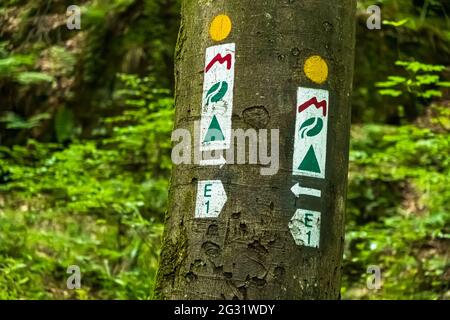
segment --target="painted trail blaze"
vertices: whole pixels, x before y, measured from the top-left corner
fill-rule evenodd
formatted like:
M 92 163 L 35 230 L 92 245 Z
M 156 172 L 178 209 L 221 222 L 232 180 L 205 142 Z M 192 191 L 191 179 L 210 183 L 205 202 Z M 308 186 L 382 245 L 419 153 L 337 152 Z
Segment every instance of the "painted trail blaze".
M 317 99 L 317 97 L 313 97 L 299 106 L 298 108 L 298 112 L 300 113 L 304 111 L 309 108 L 309 107 L 314 106 L 318 109 L 322 109 L 324 111 L 322 111 L 324 118 L 327 114 L 327 101 L 323 100 L 319 102 Z
M 222 56 L 219 52 L 208 64 L 205 69 L 205 71 L 207 74 L 216 63 L 223 64 L 226 62 L 226 69 L 229 70 L 231 69 L 232 63 L 232 55 L 230 54 L 228 54 L 222 57 Z
M 207 93 L 206 101 L 206 105 L 208 105 L 211 103 L 216 103 L 222 100 L 228 90 L 228 84 L 226 81 L 222 81 L 217 83 L 210 88 Z
M 329 105 L 329 94 L 327 90 L 306 88 L 300 87 L 297 93 L 297 100 L 298 104 L 296 117 L 293 162 L 293 175 L 297 175 L 320 178 L 324 179 L 325 177 L 327 146 L 327 137 Z
M 232 29 L 232 22 L 229 16 L 225 15 L 226 14 L 223 14 L 216 16 L 211 23 L 209 33 L 212 40 L 217 41 L 221 41 L 226 39 L 229 35 Z
M 204 142 L 223 141 L 225 138 L 219 123 L 217 120 L 216 116 L 214 115 L 204 140 Z
M 234 77 L 235 47 L 234 42 L 226 44 L 213 46 L 206 49 L 204 82 L 203 87 L 203 91 L 200 128 L 200 151 L 222 150 L 230 148 L 232 122 L 231 122 L 233 103 Z
M 308 172 L 312 172 L 320 174 L 321 170 L 316 157 L 314 150 L 312 146 L 311 145 L 307 152 L 300 165 L 298 168 L 299 170 Z
M 309 137 L 313 137 L 317 135 L 322 131 L 323 127 L 323 120 L 320 118 L 315 117 L 317 118 L 311 118 L 305 121 L 301 126 L 299 130 L 301 138 L 305 138 L 305 135 Z
M 295 213 L 291 220 L 289 224 L 289 228 L 296 244 L 298 245 L 318 248 L 320 244 L 320 226 L 321 214 L 320 212 L 301 209 L 298 209 Z
M 217 218 L 222 210 L 222 209 L 227 201 L 227 196 L 222 183 L 220 180 L 207 180 L 205 181 L 199 181 L 198 183 L 196 205 L 195 214 L 195 218 Z

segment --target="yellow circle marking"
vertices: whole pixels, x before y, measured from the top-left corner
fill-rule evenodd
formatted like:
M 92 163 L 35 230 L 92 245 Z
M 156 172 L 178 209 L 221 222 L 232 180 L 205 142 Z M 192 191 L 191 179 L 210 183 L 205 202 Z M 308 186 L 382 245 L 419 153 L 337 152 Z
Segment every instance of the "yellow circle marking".
M 230 18 L 226 15 L 219 15 L 215 17 L 211 23 L 209 32 L 212 39 L 216 41 L 221 41 L 227 38 L 229 35 L 231 31 L 232 27 L 232 23 Z
M 326 62 L 323 58 L 317 55 L 316 56 L 312 56 L 307 59 L 304 65 L 304 71 L 307 77 L 312 81 L 316 83 L 321 84 L 325 82 L 328 78 L 328 72 L 329 72 L 327 63 Z

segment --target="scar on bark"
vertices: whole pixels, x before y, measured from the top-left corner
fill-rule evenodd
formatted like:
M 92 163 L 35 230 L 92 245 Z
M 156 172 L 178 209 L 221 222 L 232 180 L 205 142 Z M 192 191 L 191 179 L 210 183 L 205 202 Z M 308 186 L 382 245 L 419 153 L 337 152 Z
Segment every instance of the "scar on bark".
M 248 124 L 252 127 L 257 129 L 264 128 L 266 127 L 270 119 L 270 117 L 269 113 L 265 107 L 266 106 L 253 106 L 248 108 L 243 111 L 243 116 L 244 122 Z
M 202 248 L 206 254 L 207 255 L 213 257 L 214 257 L 218 256 L 221 250 L 220 246 L 210 241 L 206 241 L 208 242 L 203 243 Z
M 213 224 L 209 226 L 207 231 L 207 235 L 210 236 L 214 236 L 218 235 L 218 225 L 214 224 Z

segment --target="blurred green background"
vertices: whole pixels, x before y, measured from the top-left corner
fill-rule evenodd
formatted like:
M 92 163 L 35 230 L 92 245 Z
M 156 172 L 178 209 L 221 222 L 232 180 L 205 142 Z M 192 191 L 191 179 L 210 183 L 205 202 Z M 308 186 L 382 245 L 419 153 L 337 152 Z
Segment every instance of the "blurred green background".
M 156 272 L 171 166 L 170 154 L 173 107 L 173 54 L 178 30 L 180 5 L 178 0 L 94 0 L 76 1 L 82 10 L 81 30 L 68 30 L 66 26 L 66 9 L 73 1 L 32 0 L 2 0 L 0 6 L 0 299 L 148 299 L 152 297 L 153 281 Z M 347 299 L 450 299 L 450 157 L 450 1 L 428 0 L 358 1 L 357 32 L 346 242 L 343 271 L 342 298 Z M 377 3 L 382 9 L 382 30 L 368 30 L 366 7 Z M 66 289 L 67 269 L 71 265 L 81 266 L 82 288 L 75 290 Z M 369 265 L 380 266 L 382 274 L 381 290 L 368 290 L 367 283 Z

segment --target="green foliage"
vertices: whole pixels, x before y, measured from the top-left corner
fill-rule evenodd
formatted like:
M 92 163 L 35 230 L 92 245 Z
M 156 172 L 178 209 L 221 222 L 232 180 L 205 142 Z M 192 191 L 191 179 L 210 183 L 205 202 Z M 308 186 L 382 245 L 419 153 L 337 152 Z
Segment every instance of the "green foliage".
M 405 19 L 403 19 L 399 21 L 392 21 L 384 20 L 383 23 L 385 25 L 389 25 L 395 27 L 399 27 L 404 25 L 410 20 L 407 18 Z
M 167 199 L 168 178 L 170 167 L 170 133 L 172 128 L 173 102 L 167 90 L 155 89 L 155 82 L 149 78 L 140 79 L 130 75 L 120 75 L 125 87 L 117 93 L 125 102 L 124 111 L 119 115 L 105 119 L 110 133 L 97 141 L 78 141 L 63 149 L 59 144 L 45 144 L 30 139 L 25 146 L 0 147 L 0 174 L 4 183 L 0 185 L 0 200 L 3 204 L 0 213 L 0 267 L 4 272 L 0 273 L 1 298 L 81 298 L 148 299 L 152 294 L 152 280 L 155 276 L 159 239 L 162 229 L 162 218 Z M 65 287 L 66 268 L 74 264 L 80 266 L 83 277 L 83 289 L 73 293 Z M 66 120 L 62 116 L 58 121 L 63 126 Z
M 9 75 L 15 72 L 20 67 L 32 65 L 34 61 L 33 57 L 28 55 L 15 55 L 0 59 L 0 75 Z
M 59 76 L 70 75 L 74 71 L 76 63 L 76 59 L 75 55 L 67 50 L 63 47 L 57 45 L 49 48 L 46 52 L 46 57 L 50 62 L 47 68 L 50 73 L 54 76 Z
M 25 85 L 33 84 L 43 82 L 53 82 L 54 78 L 50 75 L 42 72 L 33 71 L 29 71 L 30 67 L 31 69 L 35 63 L 35 56 L 28 54 L 29 55 L 17 54 L 10 54 L 6 49 L 7 43 L 0 43 L 0 79 L 5 78 L 12 78 L 20 84 Z
M 129 0 L 99 1 L 84 0 L 77 4 L 82 7 L 82 31 L 70 31 L 58 22 L 66 20 L 66 5 L 59 3 L 49 6 L 47 1 L 10 1 L 0 3 L 0 25 L 4 26 L 0 46 L 0 88 L 2 92 L 0 126 L 0 299 L 103 298 L 119 299 L 128 298 L 146 299 L 152 295 L 152 283 L 156 269 L 163 215 L 167 200 L 168 179 L 170 172 L 170 133 L 172 129 L 173 105 L 172 93 L 165 89 L 172 85 L 173 55 L 178 26 L 178 1 Z M 74 291 L 66 289 L 67 267 L 72 264 L 80 265 L 82 274 L 82 289 Z M 115 76 L 119 72 L 153 74 L 158 80 L 128 75 Z
M 399 97 L 405 92 L 410 93 L 417 97 L 429 99 L 438 97 L 442 97 L 442 92 L 434 88 L 443 87 L 448 87 L 450 83 L 441 81 L 440 76 L 435 74 L 437 72 L 443 72 L 446 68 L 446 66 L 426 64 L 415 61 L 410 62 L 406 61 L 397 61 L 395 65 L 402 67 L 409 72 L 408 78 L 399 76 L 389 76 L 387 81 L 375 83 L 378 88 L 384 88 L 379 90 L 379 94 L 395 97 Z
M 448 155 L 450 148 L 450 136 L 443 126 L 433 129 L 407 125 L 399 127 L 392 127 L 376 125 L 367 125 L 353 128 L 348 205 L 348 219 L 346 241 L 343 294 L 344 298 L 399 299 L 440 299 L 449 298 L 448 271 L 450 267 L 448 259 L 448 248 L 450 244 L 450 188 L 450 159 Z M 366 268 L 370 265 L 377 265 L 381 268 L 383 280 L 382 288 L 379 292 L 366 290 Z M 449 108 L 437 108 L 445 113 Z
M 17 81 L 21 84 L 26 84 L 24 85 L 42 82 L 51 82 L 55 79 L 53 77 L 47 74 L 40 72 L 19 72 L 16 77 Z
M 450 174 L 449 149 L 450 109 L 447 102 L 449 82 L 441 79 L 448 77 L 447 67 L 450 63 L 450 22 L 448 15 L 450 4 L 444 1 L 381 0 L 377 2 L 360 0 L 357 7 L 362 11 L 374 4 L 381 6 L 384 21 L 382 31 L 369 32 L 364 28 L 366 16 L 361 16 L 358 43 L 361 50 L 357 55 L 356 68 L 354 111 L 361 112 L 353 119 L 367 123 L 353 126 L 350 162 L 346 243 L 344 261 L 342 295 L 346 299 L 448 299 L 450 294 L 448 249 L 450 245 L 450 231 L 449 180 Z M 380 266 L 382 274 L 382 287 L 379 291 L 367 289 L 366 279 L 371 276 L 366 269 L 371 265 Z M 385 81 L 379 82 L 379 74 L 389 75 Z M 388 121 L 399 125 L 393 126 L 384 125 Z M 375 66 L 373 61 L 381 62 Z
M 74 124 L 74 115 L 72 111 L 65 107 L 61 107 L 56 114 L 54 123 L 55 127 L 55 131 L 58 142 L 62 142 L 73 139 L 75 122 Z
M 36 127 L 40 125 L 41 121 L 44 120 L 49 119 L 51 116 L 47 113 L 36 114 L 28 119 L 24 119 L 20 116 L 12 112 L 5 112 L 4 116 L 0 117 L 0 122 L 6 123 L 6 129 L 31 129 Z
M 403 67 L 394 65 L 396 61 L 403 61 L 411 65 L 448 66 L 450 62 L 450 2 L 446 1 L 381 0 L 376 1 L 368 0 L 358 0 L 357 29 L 357 39 L 353 98 L 352 119 L 354 123 L 366 123 L 371 122 L 397 124 L 402 123 L 405 119 L 412 120 L 424 114 L 427 104 L 442 93 L 442 82 L 425 84 L 419 79 L 415 79 L 415 72 L 408 70 Z M 371 5 L 380 5 L 383 24 L 380 30 L 368 30 L 366 24 L 368 16 L 366 10 Z M 448 78 L 447 71 L 439 72 L 422 70 L 417 72 L 418 75 L 438 75 L 442 78 Z M 405 78 L 405 82 L 391 83 L 390 76 L 400 76 Z M 386 86 L 376 86 L 383 78 Z
M 65 5 L 48 6 L 48 1 L 26 1 L 8 0 L 0 5 L 0 25 L 4 26 L 0 46 L 0 88 L 2 93 L 0 125 L 0 299 L 100 299 L 149 298 L 152 294 L 170 174 L 170 133 L 172 129 L 173 101 L 167 88 L 173 87 L 173 55 L 178 26 L 179 1 L 128 0 L 82 1 L 82 32 L 69 31 L 55 23 L 46 28 L 45 17 L 65 18 Z M 359 0 L 355 87 L 353 101 L 353 120 L 359 124 L 353 127 L 343 289 L 343 298 L 449 299 L 449 177 L 449 151 L 450 109 L 447 104 L 449 83 L 446 66 L 450 65 L 450 1 Z M 366 29 L 366 7 L 374 4 L 381 5 L 383 21 L 382 31 Z M 382 271 L 383 287 L 377 292 L 366 289 L 366 270 L 369 265 L 379 265 Z M 82 274 L 82 290 L 67 290 L 67 266 L 79 264 Z M 386 122 L 405 125 L 388 126 Z M 397 121 L 398 116 L 410 120 Z

